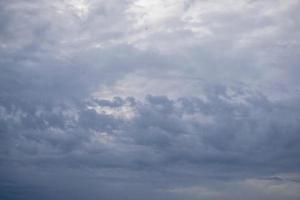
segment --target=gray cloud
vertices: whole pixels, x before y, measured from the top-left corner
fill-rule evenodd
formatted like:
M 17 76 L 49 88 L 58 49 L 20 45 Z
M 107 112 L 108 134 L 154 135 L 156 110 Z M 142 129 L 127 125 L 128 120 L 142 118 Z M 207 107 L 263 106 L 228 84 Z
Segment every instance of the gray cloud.
M 298 81 L 299 39 L 298 1 L 242 1 L 238 3 L 213 1 L 150 1 L 138 0 L 105 2 L 96 0 L 48 1 L 17 1 L 0 1 L 0 195 L 0 199 L 129 199 L 265 199 L 299 199 L 299 171 L 300 113 Z
M 123 107 L 128 107 L 135 112 L 134 116 L 128 119 L 121 115 L 107 114 L 103 111 L 96 112 L 93 108 L 88 109 L 82 104 L 76 108 L 77 117 L 60 114 L 56 115 L 46 111 L 47 117 L 42 117 L 44 113 L 40 110 L 41 114 L 22 117 L 17 121 L 4 121 L 8 126 L 12 126 L 17 133 L 13 139 L 9 135 L 13 146 L 7 150 L 7 155 L 3 157 L 6 161 L 6 165 L 34 167 L 40 170 L 50 170 L 62 167 L 62 171 L 72 169 L 80 171 L 84 169 L 94 173 L 109 170 L 117 174 L 124 182 L 129 181 L 133 172 L 137 181 L 146 183 L 153 181 L 159 187 L 163 184 L 168 184 L 164 187 L 178 187 L 182 185 L 205 184 L 206 180 L 241 180 L 253 177 L 260 177 L 268 175 L 294 172 L 298 170 L 299 162 L 298 156 L 299 130 L 299 111 L 284 104 L 273 104 L 260 95 L 252 96 L 246 100 L 244 104 L 237 103 L 225 95 L 225 91 L 217 89 L 217 91 L 206 94 L 209 100 L 205 102 L 198 98 L 181 98 L 177 100 L 171 100 L 164 96 L 147 96 L 145 101 L 138 101 L 134 104 L 127 104 L 129 100 L 118 98 L 111 100 L 95 100 L 98 109 L 113 105 L 116 101 L 123 102 L 123 106 L 118 105 L 112 109 L 118 110 Z M 108 180 L 113 179 L 115 175 L 107 174 Z M 210 116 L 212 120 L 208 122 L 204 116 Z M 153 173 L 153 177 L 148 177 L 147 173 Z M 15 134 L 6 129 L 7 134 Z M 63 109 L 59 109 L 60 112 L 68 112 Z M 98 102 L 105 102 L 104 106 Z M 179 178 L 181 182 L 176 183 Z M 229 89 L 221 87 L 225 90 Z

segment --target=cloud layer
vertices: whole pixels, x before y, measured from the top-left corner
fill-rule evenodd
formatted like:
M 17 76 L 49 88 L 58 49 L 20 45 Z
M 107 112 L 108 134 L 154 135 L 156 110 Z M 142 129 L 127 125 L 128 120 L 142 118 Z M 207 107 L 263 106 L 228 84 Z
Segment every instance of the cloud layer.
M 300 99 L 298 73 L 299 55 L 299 0 L 280 1 L 228 1 L 156 0 L 151 2 L 142 0 L 115 0 L 107 2 L 99 0 L 45 1 L 4 1 L 0 2 L 0 183 L 0 199 L 102 199 L 106 200 L 133 199 L 201 199 L 206 200 L 223 199 L 299 199 L 300 147 Z

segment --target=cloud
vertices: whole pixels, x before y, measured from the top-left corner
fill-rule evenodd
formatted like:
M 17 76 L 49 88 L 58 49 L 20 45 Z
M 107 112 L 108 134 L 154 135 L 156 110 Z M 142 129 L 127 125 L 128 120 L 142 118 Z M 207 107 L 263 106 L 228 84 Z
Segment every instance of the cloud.
M 297 73 L 299 60 L 298 13 L 299 1 L 250 1 L 232 2 L 179 0 L 175 1 L 149 1 L 135 0 L 125 1 L 115 0 L 108 2 L 97 0 L 51 1 L 17 1 L 0 1 L 0 177 L 0 198 L 7 199 L 157 199 L 262 199 L 297 199 L 299 183 L 299 129 L 300 111 Z
M 206 101 L 196 98 L 190 98 L 170 99 L 165 96 L 147 96 L 144 101 L 134 100 L 136 104 L 129 104 L 133 98 L 123 99 L 119 97 L 109 100 L 95 99 L 95 107 L 91 107 L 91 103 L 81 104 L 76 108 L 76 115 L 64 114 L 72 111 L 57 109 L 63 113 L 55 114 L 41 111 L 30 116 L 22 117 L 14 121 L 4 121 L 9 126 L 14 127 L 15 136 L 9 136 L 14 147 L 7 149 L 7 155 L 3 158 L 7 161 L 6 165 L 15 165 L 17 169 L 24 165 L 28 168 L 34 167 L 38 169 L 55 170 L 65 171 L 71 169 L 78 170 L 79 176 L 84 169 L 95 175 L 99 173 L 103 173 L 107 170 L 112 171 L 112 175 L 106 174 L 108 179 L 112 179 L 116 176 L 127 182 L 133 173 L 136 180 L 145 184 L 154 181 L 158 190 L 163 182 L 168 187 L 190 186 L 194 183 L 206 185 L 206 180 L 220 181 L 224 180 L 239 181 L 253 177 L 271 176 L 275 174 L 296 172 L 300 162 L 298 158 L 299 126 L 297 122 L 299 118 L 299 111 L 286 107 L 281 104 L 273 104 L 259 94 L 247 98 L 243 104 L 234 101 L 226 94 L 227 88 L 221 87 L 222 89 L 208 90 Z M 121 115 L 114 115 L 96 107 L 108 107 L 113 110 L 117 110 L 121 107 L 130 107 L 135 113 L 131 119 Z M 210 116 L 214 123 L 204 123 L 185 116 Z M 154 174 L 150 177 L 145 174 L 149 171 Z M 6 134 L 14 134 L 5 129 Z M 190 180 L 190 176 L 194 176 L 196 180 Z M 123 102 L 116 106 L 115 102 Z M 180 176 L 181 181 L 177 182 Z

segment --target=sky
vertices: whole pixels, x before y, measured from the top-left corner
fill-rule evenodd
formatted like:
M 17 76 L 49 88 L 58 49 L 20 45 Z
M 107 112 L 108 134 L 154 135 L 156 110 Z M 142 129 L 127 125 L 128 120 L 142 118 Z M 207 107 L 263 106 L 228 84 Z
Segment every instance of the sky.
M 296 200 L 300 199 L 300 19 L 300 0 L 294 0 L 124 0 L 0 0 L 0 200 L 63 200 L 67 199 L 82 200 L 238 200 Z

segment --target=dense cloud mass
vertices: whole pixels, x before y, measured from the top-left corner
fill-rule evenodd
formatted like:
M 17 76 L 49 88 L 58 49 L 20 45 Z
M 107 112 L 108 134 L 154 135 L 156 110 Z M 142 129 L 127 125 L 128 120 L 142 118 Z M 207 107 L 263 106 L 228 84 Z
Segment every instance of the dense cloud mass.
M 69 199 L 106 200 L 137 199 L 154 200 L 210 200 L 225 199 L 298 200 L 300 196 L 300 83 L 299 79 L 300 47 L 300 2 L 296 0 L 231 1 L 177 0 L 55 0 L 51 1 L 41 0 L 1 0 L 0 6 L 0 200 Z

